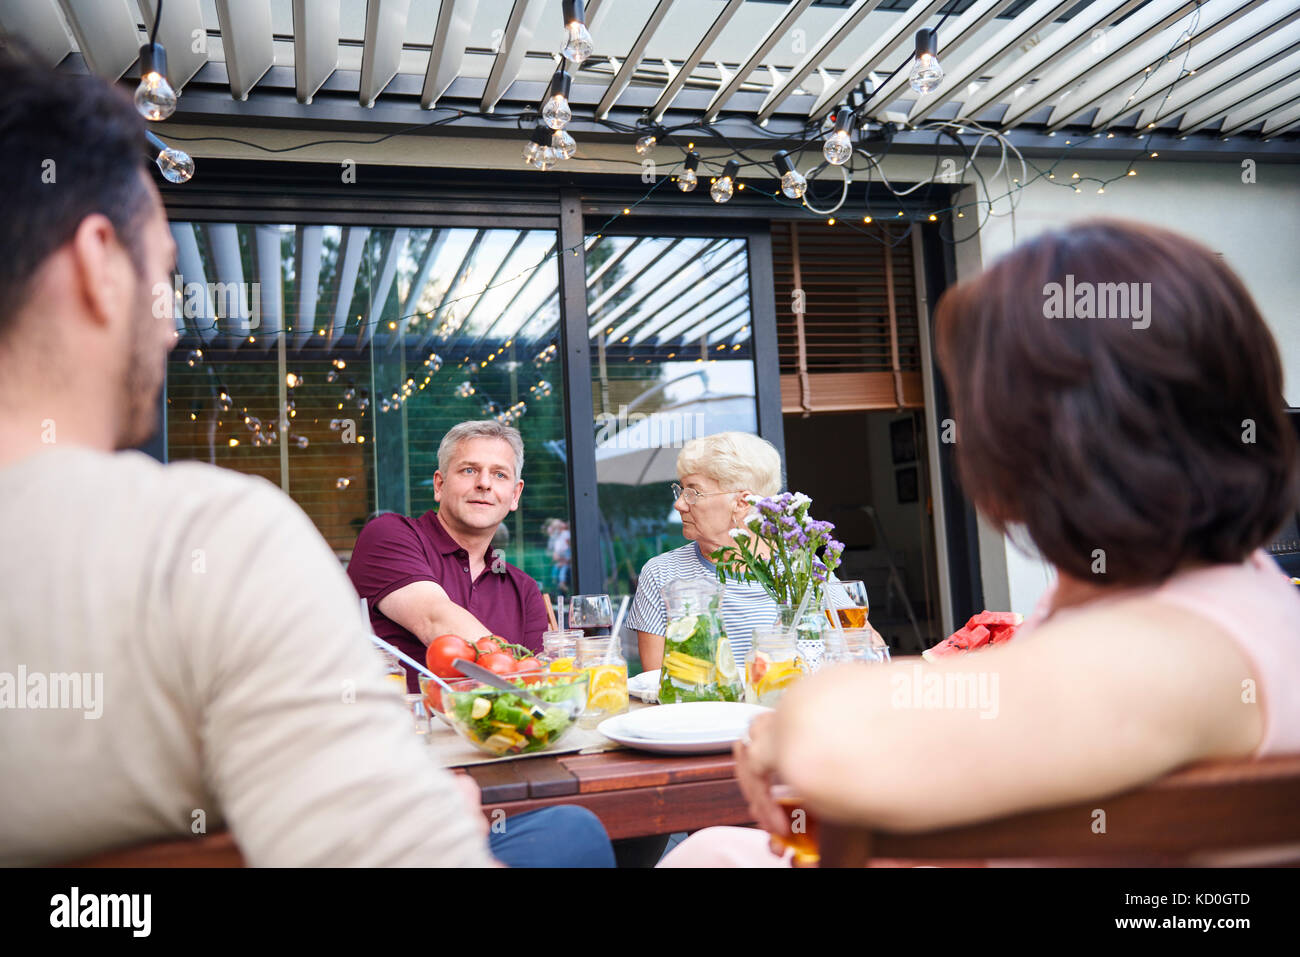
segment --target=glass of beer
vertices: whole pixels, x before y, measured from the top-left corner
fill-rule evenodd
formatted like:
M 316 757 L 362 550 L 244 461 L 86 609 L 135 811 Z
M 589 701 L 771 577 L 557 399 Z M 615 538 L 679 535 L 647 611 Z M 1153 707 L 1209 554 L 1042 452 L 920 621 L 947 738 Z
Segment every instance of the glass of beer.
M 803 805 L 800 796 L 791 788 L 784 785 L 776 785 L 772 792 L 773 797 L 789 818 L 788 833 L 771 835 L 782 845 L 794 851 L 794 864 L 802 866 L 816 865 L 820 860 L 818 830 L 817 820 L 809 810 Z
M 581 630 L 586 637 L 609 636 L 612 630 L 613 620 L 611 601 L 608 595 L 578 595 L 571 598 L 568 628 Z
M 827 616 L 832 626 L 844 629 L 865 627 L 869 612 L 868 596 L 864 582 L 859 579 L 839 582 L 851 604 L 826 610 Z M 836 604 L 843 605 L 843 599 L 837 599 Z

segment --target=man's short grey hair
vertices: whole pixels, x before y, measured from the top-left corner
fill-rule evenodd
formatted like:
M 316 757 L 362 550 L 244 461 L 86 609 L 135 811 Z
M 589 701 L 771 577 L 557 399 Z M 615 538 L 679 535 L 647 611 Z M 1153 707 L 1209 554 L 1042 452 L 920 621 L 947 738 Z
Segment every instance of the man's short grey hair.
M 524 460 L 524 448 L 521 433 L 515 428 L 493 420 L 474 420 L 460 423 L 453 427 L 443 436 L 438 449 L 438 468 L 445 476 L 448 472 L 452 455 L 462 441 L 479 438 L 494 438 L 506 441 L 514 452 L 516 463 L 515 480 L 521 479 Z

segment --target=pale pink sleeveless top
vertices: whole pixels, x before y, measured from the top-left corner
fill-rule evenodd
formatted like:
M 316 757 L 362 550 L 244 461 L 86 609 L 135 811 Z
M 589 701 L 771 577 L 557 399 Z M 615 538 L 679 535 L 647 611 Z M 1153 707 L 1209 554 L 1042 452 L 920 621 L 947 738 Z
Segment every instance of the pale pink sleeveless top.
M 1223 628 L 1237 643 L 1253 667 L 1258 697 L 1264 708 L 1265 734 L 1253 756 L 1300 752 L 1300 592 L 1268 554 L 1259 549 L 1240 565 L 1220 565 L 1179 573 L 1161 585 L 1145 589 L 1127 589 L 1115 598 L 1146 596 L 1169 602 L 1211 621 Z M 1022 634 L 1041 624 L 1051 614 L 1056 587 L 1054 581 L 1024 624 Z M 1062 610 L 1058 615 L 1085 609 L 1085 605 Z

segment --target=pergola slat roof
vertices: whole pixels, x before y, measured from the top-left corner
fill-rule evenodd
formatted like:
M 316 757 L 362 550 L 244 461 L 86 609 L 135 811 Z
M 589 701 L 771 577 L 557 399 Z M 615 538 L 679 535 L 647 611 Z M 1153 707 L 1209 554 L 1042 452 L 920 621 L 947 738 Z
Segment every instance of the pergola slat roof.
M 1171 133 L 1225 136 L 1252 132 L 1274 137 L 1295 127 L 1289 87 L 1250 83 L 1300 42 L 1300 3 L 1283 0 L 1208 0 L 1199 7 L 1188 0 L 724 0 L 620 0 L 591 0 L 586 9 L 596 51 L 575 73 L 572 101 L 579 116 L 636 112 L 655 122 L 716 121 L 722 113 L 798 125 L 823 116 L 851 94 L 863 95 L 910 56 L 912 32 L 948 17 L 938 37 L 948 77 L 935 93 L 920 97 L 909 89 L 904 68 L 871 97 L 873 113 L 905 114 L 911 124 L 944 115 L 979 121 L 1007 130 L 1024 125 L 1055 131 L 1070 125 L 1140 130 L 1152 122 Z M 487 112 L 534 109 L 563 39 L 559 0 L 446 0 L 434 5 L 401 0 L 167 0 L 158 39 L 167 47 L 170 78 L 176 88 L 223 89 L 255 113 L 258 96 L 288 87 L 301 105 L 327 94 L 335 101 L 351 92 L 359 109 L 398 102 L 426 112 L 444 104 Z M 128 80 L 152 20 L 154 0 L 11 0 L 0 9 L 0 30 L 23 37 L 48 61 Z M 1184 91 L 1216 92 L 1206 105 L 1212 119 L 1175 112 L 1179 104 L 1203 105 Z

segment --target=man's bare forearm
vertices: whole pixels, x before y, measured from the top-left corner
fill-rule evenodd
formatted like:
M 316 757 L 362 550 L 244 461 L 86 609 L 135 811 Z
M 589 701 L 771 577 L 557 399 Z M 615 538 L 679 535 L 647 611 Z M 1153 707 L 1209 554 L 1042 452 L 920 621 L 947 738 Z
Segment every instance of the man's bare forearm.
M 440 635 L 455 634 L 471 642 L 492 632 L 477 617 L 451 599 L 442 587 L 433 582 L 425 581 L 404 586 L 384 598 L 379 605 L 380 612 L 415 635 L 425 646 Z

